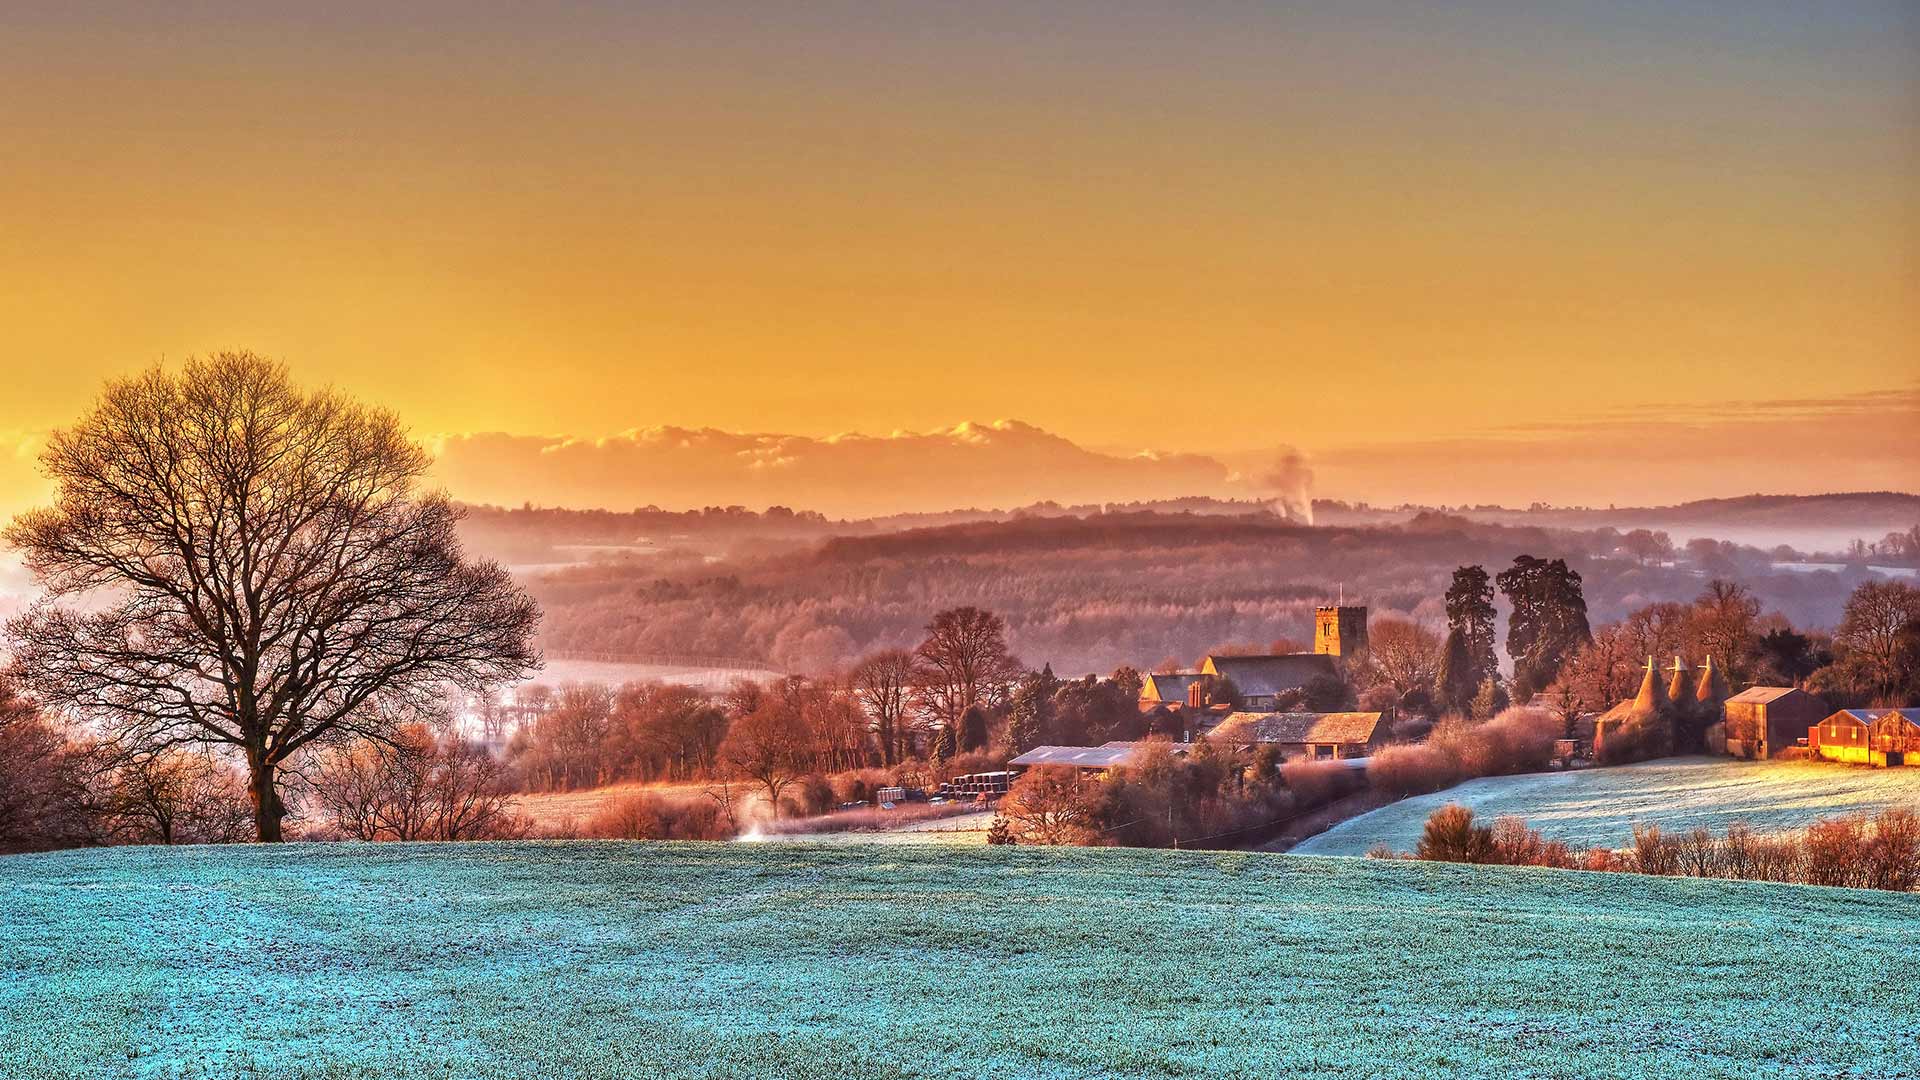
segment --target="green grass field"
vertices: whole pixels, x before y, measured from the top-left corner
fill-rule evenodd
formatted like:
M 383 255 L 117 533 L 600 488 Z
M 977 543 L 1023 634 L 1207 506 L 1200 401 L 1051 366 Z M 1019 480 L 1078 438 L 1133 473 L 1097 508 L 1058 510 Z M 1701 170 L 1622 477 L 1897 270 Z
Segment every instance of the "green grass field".
M 1716 757 L 1671 758 L 1625 766 L 1474 780 L 1438 793 L 1407 799 L 1342 823 L 1292 849 L 1296 854 L 1363 855 L 1380 843 L 1399 851 L 1412 851 L 1432 810 L 1451 802 L 1463 803 L 1481 817 L 1520 816 L 1547 836 L 1577 847 L 1628 847 L 1635 823 L 1655 824 L 1669 833 L 1704 826 L 1720 832 L 1729 824 L 1743 821 L 1758 831 L 1791 831 L 1819 819 L 1901 806 L 1920 810 L 1920 769 L 1875 769 L 1818 762 L 1748 762 Z
M 1920 896 L 1743 883 L 1254 854 L 1119 850 L 588 843 L 114 849 L 0 859 L 0 1075 L 16 1080 L 100 1077 L 455 1078 L 770 1077 L 1601 1077 L 1914 1076 L 1920 1060 L 1904 1006 L 1920 936 Z

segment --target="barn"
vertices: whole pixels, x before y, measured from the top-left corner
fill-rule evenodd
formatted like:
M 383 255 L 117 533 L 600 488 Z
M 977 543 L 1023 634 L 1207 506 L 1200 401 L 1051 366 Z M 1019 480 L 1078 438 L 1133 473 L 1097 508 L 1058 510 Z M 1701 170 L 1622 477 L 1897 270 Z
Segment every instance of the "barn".
M 1383 714 L 1378 712 L 1345 712 L 1327 713 L 1293 712 L 1277 713 L 1237 712 L 1230 715 L 1207 735 L 1210 742 L 1244 748 L 1275 744 L 1287 758 L 1345 759 L 1369 756 L 1384 738 Z
M 1766 759 L 1784 749 L 1795 746 L 1811 727 L 1828 715 L 1828 709 L 1820 699 L 1797 688 L 1786 687 L 1754 686 L 1727 699 L 1724 705 L 1725 733 L 1728 753 L 1737 757 Z
M 1829 715 L 1809 730 L 1809 744 L 1819 756 L 1829 760 L 1885 767 L 1891 766 L 1920 765 L 1920 708 L 1900 709 L 1844 709 Z
M 1017 775 L 1031 768 L 1046 766 L 1063 766 L 1077 769 L 1083 778 L 1098 778 L 1107 776 L 1114 770 L 1130 765 L 1138 752 L 1147 746 L 1155 745 L 1155 741 L 1111 741 L 1099 747 L 1045 745 L 1037 747 L 1011 759 L 1008 767 Z M 1174 756 L 1184 756 L 1191 748 L 1187 743 L 1160 743 L 1169 747 Z

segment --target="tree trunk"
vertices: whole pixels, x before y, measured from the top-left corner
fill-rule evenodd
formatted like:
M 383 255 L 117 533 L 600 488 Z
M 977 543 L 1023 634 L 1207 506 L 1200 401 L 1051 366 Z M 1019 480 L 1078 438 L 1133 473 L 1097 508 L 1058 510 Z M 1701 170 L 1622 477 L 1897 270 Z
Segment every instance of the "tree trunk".
M 274 765 L 255 755 L 250 754 L 248 793 L 254 804 L 257 841 L 265 843 L 283 842 L 282 820 L 286 812 L 277 790 Z

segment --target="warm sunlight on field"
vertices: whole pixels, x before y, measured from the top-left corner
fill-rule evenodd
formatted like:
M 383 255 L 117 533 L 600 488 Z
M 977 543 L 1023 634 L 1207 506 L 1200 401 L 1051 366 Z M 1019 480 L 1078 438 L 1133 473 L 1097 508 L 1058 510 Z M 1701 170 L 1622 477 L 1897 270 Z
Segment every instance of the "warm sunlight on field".
M 1430 812 L 1448 803 L 1462 803 L 1486 821 L 1504 815 L 1520 816 L 1550 839 L 1562 840 L 1575 848 L 1630 846 L 1635 824 L 1656 825 L 1669 834 L 1704 826 L 1718 833 L 1741 821 L 1761 832 L 1793 831 L 1817 820 L 1902 806 L 1920 811 L 1920 769 L 1871 769 L 1819 762 L 1754 762 L 1704 758 L 1672 758 L 1610 768 L 1477 779 L 1438 793 L 1408 799 L 1344 822 L 1292 849 L 1298 854 L 1363 855 L 1380 843 L 1400 852 L 1412 851 Z

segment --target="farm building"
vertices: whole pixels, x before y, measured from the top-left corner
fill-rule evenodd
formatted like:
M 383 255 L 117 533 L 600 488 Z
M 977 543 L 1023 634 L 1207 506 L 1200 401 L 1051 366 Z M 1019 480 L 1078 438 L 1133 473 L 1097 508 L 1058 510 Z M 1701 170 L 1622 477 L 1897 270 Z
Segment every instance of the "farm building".
M 1885 767 L 1890 766 L 1920 765 L 1920 708 L 1891 709 L 1845 709 L 1831 714 L 1809 729 L 1809 744 L 1820 757 L 1830 760 Z
M 1725 700 L 1724 713 L 1727 752 L 1736 757 L 1766 759 L 1786 748 L 1795 746 L 1813 725 L 1820 723 L 1829 710 L 1817 697 L 1795 688 L 1755 686 Z
M 1208 734 L 1214 743 L 1247 748 L 1259 745 L 1277 745 L 1284 756 L 1329 759 L 1367 757 L 1384 739 L 1383 714 L 1378 712 L 1347 712 L 1325 713 L 1295 712 L 1277 713 L 1235 712 Z
M 1083 777 L 1102 777 L 1114 769 L 1126 766 L 1141 749 L 1155 743 L 1135 741 L 1113 741 L 1098 747 L 1068 746 L 1041 746 L 1013 758 L 1008 767 L 1017 774 L 1035 766 L 1068 766 L 1080 770 Z M 1190 748 L 1186 743 L 1168 744 L 1176 755 L 1184 755 Z

